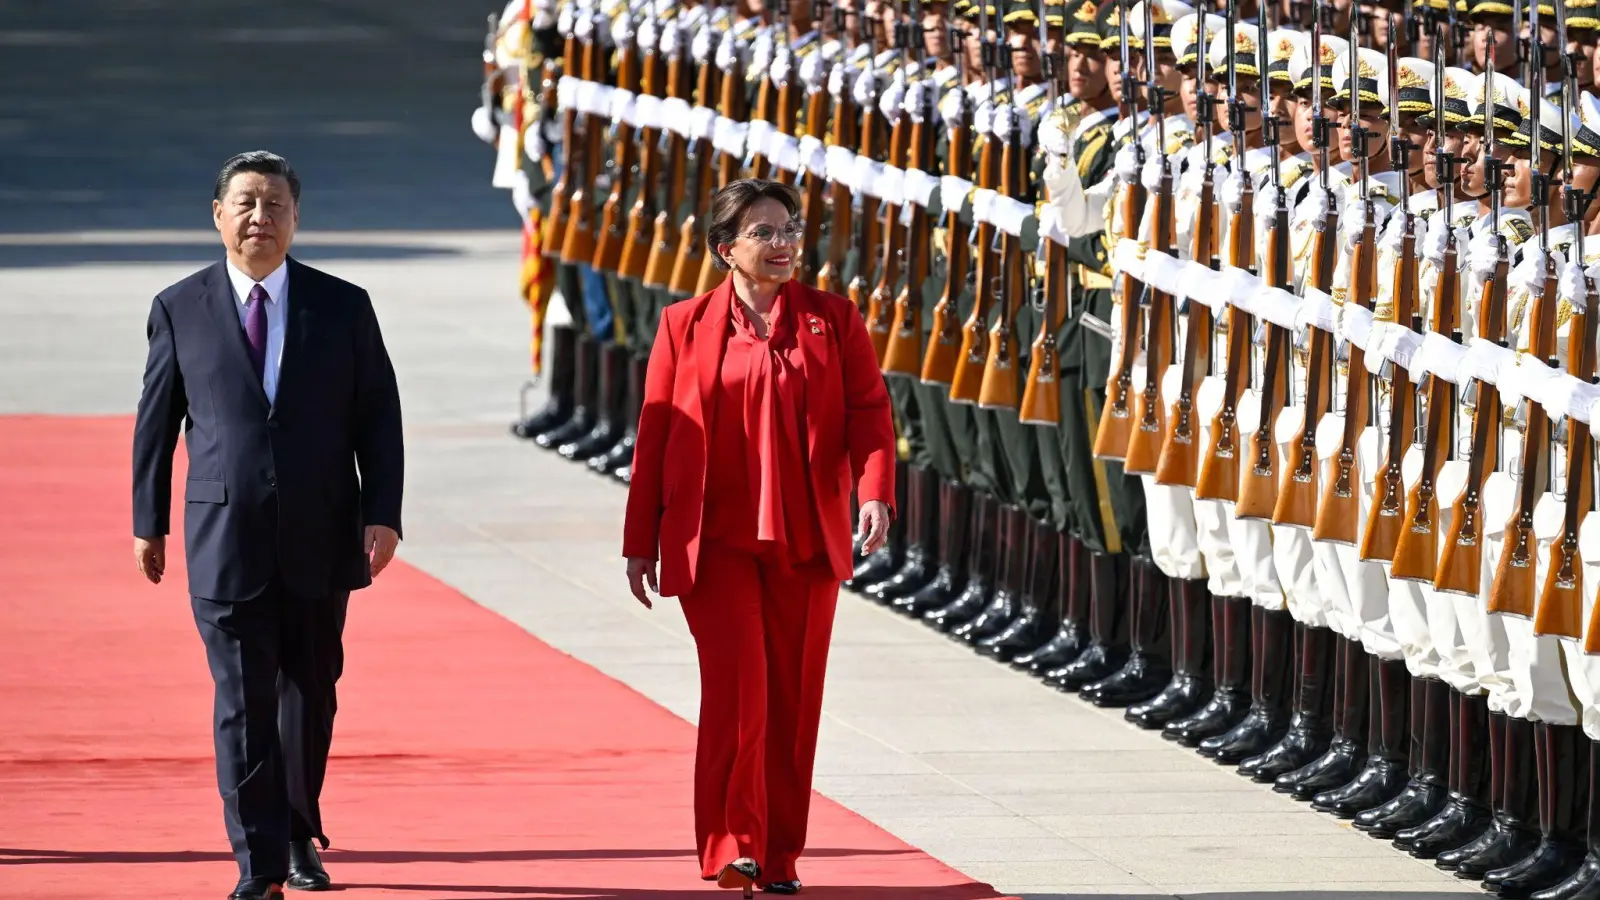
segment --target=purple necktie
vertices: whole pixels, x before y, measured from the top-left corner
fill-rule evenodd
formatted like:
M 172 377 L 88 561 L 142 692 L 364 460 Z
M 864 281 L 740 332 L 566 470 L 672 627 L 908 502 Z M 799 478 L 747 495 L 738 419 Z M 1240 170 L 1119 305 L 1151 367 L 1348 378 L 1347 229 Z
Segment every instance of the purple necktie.
M 245 331 L 250 351 L 251 360 L 258 379 L 263 375 L 265 361 L 268 329 L 266 311 L 268 296 L 264 288 L 257 283 L 250 291 L 246 311 Z

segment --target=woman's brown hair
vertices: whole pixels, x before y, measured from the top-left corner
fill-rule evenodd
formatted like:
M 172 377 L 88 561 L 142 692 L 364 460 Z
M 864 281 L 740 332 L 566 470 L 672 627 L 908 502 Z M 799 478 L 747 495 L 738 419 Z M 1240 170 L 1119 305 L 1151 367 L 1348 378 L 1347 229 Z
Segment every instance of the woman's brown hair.
M 715 194 L 711 201 L 711 215 L 706 234 L 707 247 L 717 270 L 726 272 L 730 267 L 717 250 L 721 244 L 731 244 L 737 239 L 743 218 L 751 206 L 764 199 L 772 199 L 781 203 L 792 217 L 800 215 L 801 196 L 795 187 L 774 181 L 755 179 L 743 179 L 731 182 Z

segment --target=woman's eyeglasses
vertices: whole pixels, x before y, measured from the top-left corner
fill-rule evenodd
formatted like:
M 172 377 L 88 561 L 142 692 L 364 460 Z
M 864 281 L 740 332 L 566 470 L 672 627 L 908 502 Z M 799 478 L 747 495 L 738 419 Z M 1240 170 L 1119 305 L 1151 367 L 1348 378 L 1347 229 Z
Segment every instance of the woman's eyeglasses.
M 790 243 L 798 243 L 803 236 L 805 225 L 804 220 L 794 219 L 781 227 L 764 224 L 756 226 L 745 232 L 741 236 L 766 244 L 772 244 L 778 242 L 780 238 Z

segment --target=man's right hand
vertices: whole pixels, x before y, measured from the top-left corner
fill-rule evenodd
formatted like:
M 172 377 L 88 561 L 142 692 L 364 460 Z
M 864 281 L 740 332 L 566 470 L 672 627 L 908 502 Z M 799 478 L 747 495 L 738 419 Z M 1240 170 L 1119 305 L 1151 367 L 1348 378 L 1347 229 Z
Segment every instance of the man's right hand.
M 135 538 L 135 557 L 138 570 L 153 584 L 159 584 L 165 569 L 166 562 L 165 547 L 165 538 L 160 536 L 153 538 Z

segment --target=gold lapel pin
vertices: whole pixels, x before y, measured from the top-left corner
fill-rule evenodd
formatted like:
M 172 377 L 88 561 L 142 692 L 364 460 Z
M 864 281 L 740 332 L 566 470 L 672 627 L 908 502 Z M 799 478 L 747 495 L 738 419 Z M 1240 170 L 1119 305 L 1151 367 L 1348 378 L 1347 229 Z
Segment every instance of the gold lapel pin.
M 816 335 L 820 335 L 822 332 L 821 326 L 819 320 L 815 318 L 811 318 L 809 321 L 811 332 Z

